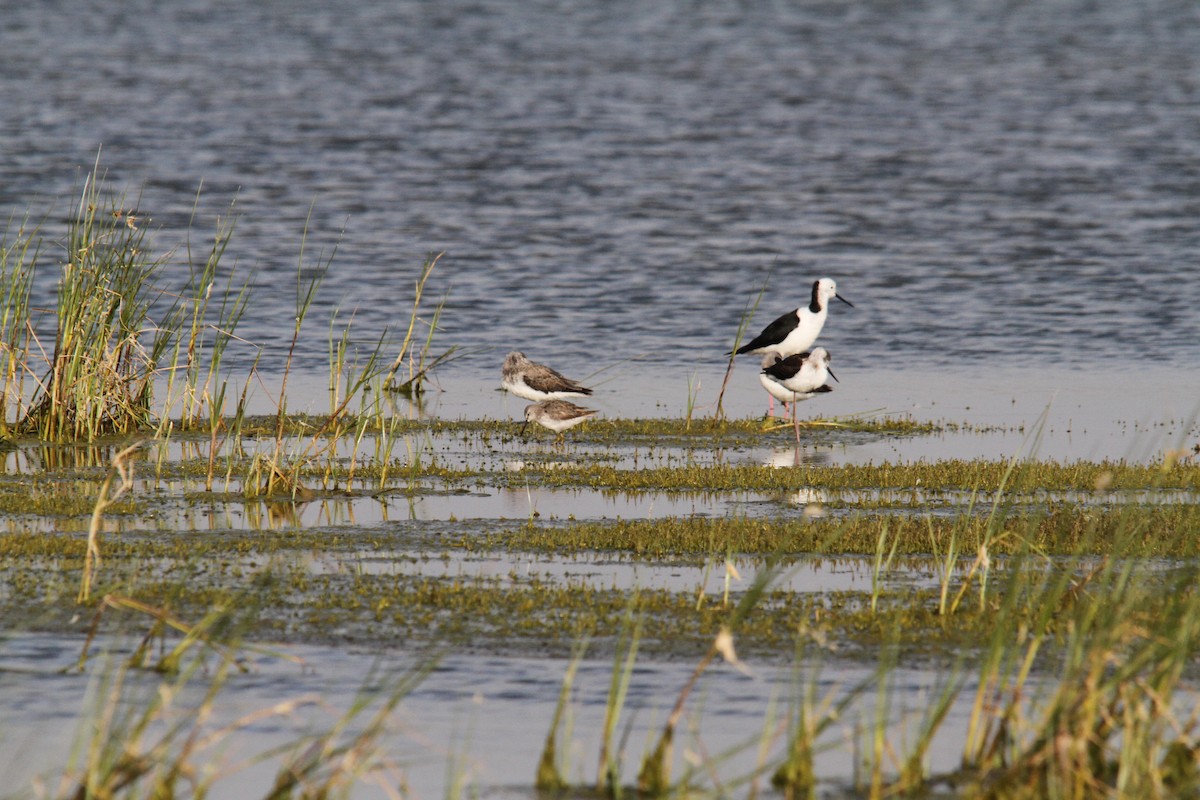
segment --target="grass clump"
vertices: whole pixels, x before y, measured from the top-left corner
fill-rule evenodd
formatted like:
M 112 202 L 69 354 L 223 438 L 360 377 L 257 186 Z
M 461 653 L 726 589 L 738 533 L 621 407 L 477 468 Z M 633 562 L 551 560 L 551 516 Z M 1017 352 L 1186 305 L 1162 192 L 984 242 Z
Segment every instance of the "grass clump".
M 191 797 L 219 796 L 234 789 L 239 796 L 286 797 L 340 797 L 366 782 L 391 782 L 403 772 L 388 756 L 383 741 L 396 710 L 437 663 L 430 657 L 392 677 L 371 672 L 349 707 L 289 742 L 256 749 L 254 729 L 329 710 L 322 697 L 306 693 L 246 711 L 227 721 L 222 701 L 251 659 L 235 639 L 238 625 L 225 610 L 213 611 L 194 627 L 167 620 L 186 633 L 181 639 L 165 636 L 162 611 L 131 602 L 112 602 L 110 607 L 149 614 L 157 619 L 150 633 L 130 657 L 122 661 L 106 654 L 99 663 L 95 700 L 78 732 L 77 757 L 51 782 L 59 788 L 45 796 L 62 798 Z M 270 783 L 260 782 L 257 790 L 241 775 L 250 768 L 275 774 Z M 169 654 L 161 663 L 147 661 L 148 643 L 160 639 Z
M 173 252 L 154 252 L 150 223 L 125 196 L 109 190 L 98 167 L 85 180 L 79 201 L 68 222 L 51 320 L 47 322 L 29 300 L 42 252 L 39 227 L 27 232 L 23 228 L 12 243 L 5 240 L 0 274 L 5 288 L 0 298 L 0 345 L 5 357 L 0 362 L 0 426 L 18 436 L 34 436 L 49 442 L 95 441 L 101 438 L 155 430 L 177 402 L 181 409 L 181 427 L 195 427 L 201 414 L 218 420 L 224 412 L 224 388 L 216 380 L 222 354 L 234 336 L 233 329 L 246 307 L 246 291 L 213 290 L 230 229 L 222 224 L 203 267 L 192 272 L 190 290 L 181 294 L 164 288 L 163 273 L 173 262 Z M 164 375 L 168 386 L 166 407 L 155 407 L 154 392 Z
M 5 345 L 0 350 L 0 437 L 10 434 L 10 418 L 24 416 L 25 384 L 28 373 L 26 357 L 33 333 L 30 323 L 30 293 L 40 245 L 37 226 L 29 228 L 27 218 L 13 237 L 6 232 L 0 239 L 0 340 Z
M 425 321 L 421 317 L 426 286 L 436 266 L 445 252 L 432 255 L 425 260 L 420 273 L 414 284 L 414 295 L 407 328 L 397 356 L 387 371 L 383 388 L 407 398 L 418 398 L 424 393 L 424 384 L 429 374 L 435 367 L 452 359 L 457 351 L 457 346 L 453 346 L 435 357 L 431 354 L 433 338 L 445 304 L 445 296 L 434 307 L 429 320 Z M 423 322 L 425 326 L 424 337 L 419 331 L 418 324 Z
M 93 439 L 103 435 L 131 433 L 150 425 L 152 384 L 158 362 L 170 343 L 170 332 L 150 323 L 150 309 L 155 300 L 154 275 L 164 262 L 149 254 L 145 227 L 121 197 L 108 196 L 95 174 L 88 178 L 77 210 L 68 227 L 66 251 L 58 288 L 56 322 L 48 372 L 38 380 L 38 392 L 17 426 L 19 431 L 53 441 Z
M 31 305 L 31 292 L 43 255 L 41 227 L 24 224 L 11 236 L 6 232 L 0 244 L 0 437 L 34 436 L 49 442 L 94 441 L 101 438 L 149 431 L 163 437 L 178 431 L 203 431 L 210 437 L 209 489 L 213 484 L 218 444 L 243 432 L 249 378 L 235 400 L 221 367 L 229 347 L 240 340 L 235 330 L 251 302 L 248 281 L 236 286 L 221 264 L 234 229 L 233 219 L 219 220 L 210 246 L 193 256 L 190 233 L 184 257 L 188 275 L 182 291 L 166 284 L 167 273 L 179 271 L 174 251 L 155 252 L 149 220 L 124 196 L 109 189 L 98 167 L 86 177 L 78 204 L 68 221 L 52 319 Z M 360 361 L 350 353 L 349 325 L 330 349 L 331 386 L 345 386 L 345 396 L 336 397 L 321 434 L 348 431 L 356 396 L 361 395 L 358 425 L 365 432 L 364 416 L 379 430 L 387 407 L 384 388 L 415 398 L 432 370 L 452 357 L 455 347 L 432 357 L 432 341 L 445 299 L 426 322 L 422 296 L 439 257 L 427 259 L 418 278 L 412 313 L 398 357 L 387 367 L 381 334 L 372 354 Z M 314 301 L 332 254 L 313 271 L 307 268 L 302 241 L 293 335 L 283 369 L 273 433 L 280 440 L 291 427 L 287 406 L 287 383 L 302 324 Z M 279 493 L 283 482 L 294 479 L 292 465 L 312 458 L 308 451 L 296 459 L 275 452 L 271 469 L 264 469 L 266 495 Z M 165 387 L 164 398 L 156 404 L 155 391 Z M 255 374 L 259 363 L 256 355 L 248 371 Z

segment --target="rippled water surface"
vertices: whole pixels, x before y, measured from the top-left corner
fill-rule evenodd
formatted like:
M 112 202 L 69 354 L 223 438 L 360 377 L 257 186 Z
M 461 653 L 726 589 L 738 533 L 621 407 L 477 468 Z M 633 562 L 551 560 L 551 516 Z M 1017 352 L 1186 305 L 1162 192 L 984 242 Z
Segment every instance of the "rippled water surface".
M 742 314 L 766 285 L 750 333 L 806 300 L 811 280 L 829 274 L 856 307 L 835 306 L 820 342 L 835 354 L 837 393 L 801 407 L 812 414 L 902 413 L 990 429 L 963 436 L 874 441 L 851 447 L 769 446 L 738 457 L 764 463 L 850 463 L 1038 453 L 1058 458 L 1160 457 L 1164 448 L 1193 446 L 1200 390 L 1200 5 L 1189 0 L 1095 3 L 1084 0 L 764 3 L 288 2 L 50 0 L 7 5 L 0 20 L 0 226 L 44 219 L 43 269 L 34 290 L 37 305 L 51 303 L 66 218 L 96 155 L 111 184 L 127 191 L 183 281 L 186 232 L 203 252 L 219 215 L 238 217 L 224 266 L 253 277 L 257 294 L 226 363 L 242 375 L 261 347 L 263 376 L 278 378 L 292 327 L 302 235 L 309 267 L 337 251 L 302 338 L 291 407 L 324 403 L 330 313 L 340 308 L 363 343 L 407 323 L 413 280 L 427 254 L 445 251 L 429 290 L 447 301 L 434 349 L 458 345 L 465 355 L 440 369 L 426 409 L 435 416 L 518 417 L 522 403 L 496 392 L 503 353 L 518 348 L 598 387 L 593 405 L 608 416 L 682 414 L 692 392 L 710 412 Z M 454 657 L 407 704 L 432 745 L 409 759 L 417 797 L 445 796 L 455 768 L 493 796 L 526 797 L 566 665 L 563 661 Z M 89 678 L 56 673 L 79 652 L 77 639 L 31 634 L 0 639 L 0 695 L 25 733 L 0 739 L 0 771 L 44 772 L 64 764 Z M 314 690 L 335 707 L 350 700 L 374 654 L 298 648 L 311 670 L 262 661 L 234 694 L 232 715 Z M 703 719 L 730 730 L 709 737 L 714 746 L 761 736 L 765 708 L 789 698 L 787 669 L 746 678 L 728 668 L 713 683 Z M 582 505 L 578 495 L 420 499 L 412 518 L 523 517 L 536 505 L 559 519 Z M 638 743 L 660 722 L 692 665 L 645 664 L 634 684 Z M 584 663 L 574 772 L 593 778 L 595 730 L 612 666 Z M 595 516 L 694 513 L 691 498 L 646 508 L 642 498 L 605 498 L 586 507 Z M 732 413 L 759 414 L 763 401 L 751 364 L 739 363 L 727 402 Z M 896 683 L 907 713 L 937 689 L 938 675 L 918 669 Z M 832 775 L 846 779 L 854 770 L 849 749 L 831 749 Z M 849 681 L 871 666 L 836 666 Z M 714 513 L 746 513 L 742 497 Z M 1030 435 L 1046 408 L 1052 409 L 1041 436 Z M 512 732 L 519 716 L 532 721 L 522 736 Z M 596 565 L 573 568 L 616 580 Z
M 407 797 L 432 798 L 446 795 L 437 788 L 456 779 L 488 787 L 482 796 L 515 800 L 541 796 L 529 790 L 538 747 L 548 730 L 539 725 L 552 717 L 566 662 L 550 659 L 451 657 L 441 660 L 401 706 L 384 742 L 392 765 L 403 769 Z M 250 671 L 230 679 L 244 706 L 218 706 L 214 723 L 232 724 L 239 714 L 301 701 L 293 713 L 263 716 L 211 748 L 224 771 L 213 783 L 214 797 L 265 797 L 276 776 L 268 764 L 246 763 L 248 755 L 273 747 L 288 747 L 306 733 L 320 732 L 338 720 L 332 709 L 349 706 L 364 686 L 380 692 L 381 673 L 396 675 L 413 666 L 410 660 L 349 648 L 339 651 L 298 647 L 289 651 L 289 659 L 257 654 L 246 661 Z M 759 742 L 778 744 L 784 730 L 770 723 L 778 698 L 795 691 L 799 677 L 790 669 L 766 667 L 746 674 L 721 666 L 704 679 L 695 721 L 679 731 L 675 775 L 690 771 L 699 754 L 723 754 L 723 767 L 753 772 Z M 0 687 L 12 709 L 68 720 L 79 706 L 89 707 L 99 702 L 73 677 L 40 672 L 49 663 L 70 672 L 84 642 L 28 635 L 0 643 Z M 572 717 L 561 757 L 570 779 L 586 787 L 594 781 L 612 665 L 607 660 L 584 659 L 576 675 Z M 691 664 L 640 664 L 631 677 L 623 725 L 633 748 L 656 737 L 678 689 L 688 681 Z M 46 754 L 69 744 L 44 728 L 0 751 L 0 769 L 19 770 L 46 761 Z M 900 669 L 894 676 L 896 687 L 910 699 L 900 701 L 903 713 L 914 718 L 940 686 L 927 672 Z M 814 690 L 836 697 L 871 675 L 869 668 L 838 662 L 812 672 Z M 831 748 L 817 754 L 817 765 L 849 775 L 854 766 L 849 752 Z M 202 688 L 177 698 L 181 711 L 200 705 Z M 396 794 L 367 786 L 351 796 L 387 798 Z M 931 759 L 938 769 L 953 763 L 952 747 Z M 965 730 L 966 716 L 955 713 L 946 724 L 957 732 Z M 452 741 L 432 739 L 430 732 L 452 732 Z M 34 681 L 19 673 L 25 670 L 42 673 Z M 130 682 L 144 681 L 145 676 L 131 675 Z M 116 651 L 128 653 L 128 646 L 119 643 Z M 318 694 L 324 703 L 310 702 Z
M 440 342 L 468 347 L 472 355 L 445 369 L 448 375 L 493 375 L 506 349 L 519 348 L 580 373 L 633 356 L 675 372 L 719 366 L 747 303 L 770 277 L 755 329 L 802 300 L 813 277 L 833 275 L 857 309 L 836 308 L 822 340 L 845 370 L 981 368 L 1027 363 L 1115 370 L 1135 360 L 1185 369 L 1200 363 L 1200 8 L 1184 0 L 1140 4 L 951 2 L 756 4 L 732 7 L 676 2 L 633 7 L 601 3 L 230 3 L 211 1 L 113 5 L 107 12 L 76 2 L 27 3 L 6 10 L 1 28 L 0 215 L 54 212 L 48 230 L 59 232 L 82 172 L 99 157 L 112 182 L 140 196 L 140 211 L 163 227 L 163 248 L 180 242 L 202 182 L 197 228 L 204 235 L 236 196 L 239 221 L 228 263 L 257 272 L 258 300 L 240 332 L 275 356 L 290 328 L 300 236 L 311 209 L 310 257 L 341 242 L 311 327 L 304 366 L 322 367 L 329 309 L 354 310 L 364 340 L 405 316 L 412 277 L 427 252 L 447 251 L 434 290 L 449 293 Z

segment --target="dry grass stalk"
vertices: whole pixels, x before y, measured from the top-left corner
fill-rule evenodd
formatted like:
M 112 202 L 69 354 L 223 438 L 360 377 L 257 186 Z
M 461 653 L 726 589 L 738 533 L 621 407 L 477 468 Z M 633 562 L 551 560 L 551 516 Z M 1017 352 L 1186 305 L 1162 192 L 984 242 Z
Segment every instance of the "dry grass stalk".
M 133 468 L 130 457 L 145 444 L 141 440 L 123 449 L 113 456 L 110 469 L 101 485 L 92 514 L 89 527 L 85 560 L 77 602 L 84 603 L 89 601 L 93 578 L 100 565 L 101 559 L 99 544 L 100 529 L 105 510 L 127 493 L 134 489 Z M 120 483 L 114 489 L 113 484 L 118 478 Z

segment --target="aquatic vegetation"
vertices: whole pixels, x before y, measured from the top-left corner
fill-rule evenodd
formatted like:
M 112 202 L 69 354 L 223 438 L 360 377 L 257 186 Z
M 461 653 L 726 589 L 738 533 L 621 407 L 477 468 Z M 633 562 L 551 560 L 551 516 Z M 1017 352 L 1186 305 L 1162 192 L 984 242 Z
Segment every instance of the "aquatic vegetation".
M 105 511 L 133 488 L 132 470 L 126 459 L 141 446 L 137 442 L 113 457 L 111 468 L 98 492 L 92 514 L 87 537 L 85 559 L 77 602 L 86 603 L 90 598 L 90 588 L 95 572 L 99 567 L 101 556 L 99 542 L 101 521 Z M 120 482 L 113 486 L 119 477 Z
M 588 639 L 584 637 L 576 646 L 563 679 L 562 685 L 534 780 L 534 788 L 540 792 L 561 792 L 568 789 L 570 785 L 564 776 L 568 771 L 558 747 L 558 736 L 570 699 L 571 688 L 581 660 L 586 651 Z M 606 725 L 606 735 L 602 740 L 606 749 L 610 745 L 612 728 Z M 602 754 L 601 763 L 606 761 Z
M 152 382 L 160 360 L 170 345 L 173 332 L 150 324 L 150 307 L 155 300 L 154 279 L 164 261 L 149 255 L 145 225 L 121 198 L 106 198 L 95 174 L 86 183 L 76 214 L 69 222 L 65 257 L 58 289 L 55 338 L 49 350 L 49 371 L 17 424 L 18 430 L 37 433 L 41 438 L 54 441 L 91 438 L 108 433 L 126 433 L 149 426 Z M 5 313 L 24 316 L 23 327 L 36 331 L 35 321 L 29 318 L 30 309 L 18 300 L 18 307 Z M 32 361 L 21 364 L 23 370 L 34 369 Z
M 600 488 L 633 491 L 705 490 L 710 491 L 780 491 L 803 487 L 835 489 L 896 489 L 994 492 L 1003 487 L 1010 492 L 1079 491 L 1105 493 L 1145 489 L 1200 489 L 1200 469 L 1194 465 L 1176 464 L 1167 466 L 1103 462 L 1060 464 L 1053 462 L 1031 462 L 1008 477 L 1009 465 L 1007 461 L 947 460 L 934 463 L 851 465 L 832 467 L 805 466 L 784 470 L 755 464 L 733 463 L 697 463 L 680 466 L 648 466 L 632 471 L 609 465 L 583 465 L 548 470 L 538 476 L 547 486 Z
M 736 357 L 736 352 L 740 347 L 749 325 L 765 293 L 774 267 L 773 263 L 764 276 L 762 285 L 752 301 L 748 299 L 740 317 L 733 344 L 728 355 L 728 361 L 712 419 L 713 425 L 719 425 L 724 418 L 723 400 L 733 369 Z
M 189 278 L 184 289 L 164 286 L 165 267 L 174 266 L 176 252 L 154 253 L 151 220 L 106 186 L 98 165 L 86 179 L 75 214 L 69 219 L 53 318 L 55 340 L 49 345 L 38 337 L 46 327 L 30 303 L 30 293 L 43 253 L 41 226 L 21 227 L 13 237 L 6 231 L 0 243 L 0 354 L 0 436 L 35 436 L 46 442 L 92 442 L 111 435 L 150 434 L 164 440 L 179 432 L 205 430 L 208 434 L 208 488 L 214 483 L 221 444 L 242 434 L 249 381 L 244 383 L 231 413 L 229 379 L 221 377 L 223 357 L 232 343 L 241 341 L 235 331 L 251 300 L 249 280 L 235 286 L 232 274 L 220 265 L 235 227 L 232 219 L 218 220 L 212 242 L 202 260 L 194 260 L 189 236 L 184 255 Z M 346 389 L 332 404 L 329 418 L 311 434 L 317 441 L 347 433 L 351 404 L 359 398 L 358 432 L 384 424 L 387 406 L 383 389 L 415 395 L 433 368 L 452 359 L 455 347 L 434 358 L 429 354 L 445 298 L 426 321 L 421 298 L 438 257 L 427 259 L 417 280 L 413 308 L 400 352 L 388 369 L 382 361 L 386 331 L 380 331 L 374 350 L 361 361 L 352 356 L 348 324 L 339 336 L 330 336 L 331 391 Z M 287 409 L 287 387 L 300 332 L 333 254 L 328 254 L 313 270 L 307 262 L 302 239 L 299 259 L 295 322 L 278 389 L 273 432 L 278 443 L 293 429 Z M 296 490 L 296 468 L 307 466 L 313 455 L 306 451 L 292 456 L 277 450 L 269 468 L 257 470 L 267 480 L 263 493 L 270 495 Z M 394 386 L 396 374 L 407 364 L 408 378 Z M 255 374 L 259 362 L 256 354 L 249 372 Z M 420 324 L 428 330 L 418 337 Z
M 28 297 L 40 245 L 26 230 L 0 248 L 3 454 L 12 467 L 0 482 L 0 612 L 13 629 L 67 630 L 82 613 L 92 620 L 80 667 L 88 668 L 92 637 L 145 628 L 143 646 L 115 671 L 79 768 L 64 769 L 64 792 L 104 797 L 141 789 L 166 797 L 196 774 L 198 795 L 214 780 L 201 766 L 242 721 L 215 733 L 175 722 L 184 687 L 211 678 L 195 717 L 202 720 L 238 665 L 237 652 L 265 642 L 403 641 L 410 646 L 570 658 L 534 779 L 539 790 L 668 796 L 770 783 L 788 796 L 812 796 L 821 784 L 820 759 L 848 714 L 857 713 L 855 791 L 874 797 L 948 790 L 970 797 L 1164 796 L 1200 786 L 1196 712 L 1184 708 L 1199 646 L 1200 468 L 1186 452 L 1168 453 L 1153 463 L 973 459 L 776 468 L 749 454 L 787 435 L 770 419 L 694 419 L 693 386 L 683 419 L 596 419 L 553 455 L 519 438 L 511 420 L 428 421 L 390 413 L 389 393 L 419 395 L 430 370 L 455 353 L 430 354 L 444 299 L 426 320 L 423 298 L 438 256 L 423 264 L 399 357 L 386 359 L 383 333 L 360 354 L 349 321 L 330 319 L 328 414 L 292 414 L 286 396 L 292 356 L 328 260 L 311 270 L 300 248 L 295 329 L 273 415 L 247 416 L 245 388 L 234 402 L 219 367 L 249 300 L 247 286 L 213 289 L 233 226 L 224 222 L 181 293 L 151 325 L 161 293 L 145 224 L 91 177 L 73 222 L 45 381 L 29 372 L 37 345 Z M 703 683 L 718 662 L 744 669 L 749 662 L 799 665 L 787 719 L 764 721 L 753 774 L 717 778 L 723 755 L 708 756 L 677 773 L 678 745 Z M 423 664 L 390 689 L 366 691 L 341 720 L 284 756 L 273 791 L 278 795 L 340 793 L 388 761 L 378 744 L 386 721 L 423 673 Z M 584 646 L 613 658 L 595 784 L 573 787 L 568 769 L 570 689 Z M 640 756 L 631 787 L 621 723 L 639 657 L 695 664 Z M 866 416 L 806 422 L 812 443 L 849 445 L 964 430 L 960 423 Z M 621 519 L 616 513 L 539 515 L 533 495 L 696 499 L 697 512 Z M 477 498 L 525 492 L 530 512 L 473 519 L 465 502 L 446 520 L 422 520 L 421 498 Z M 913 729 L 898 718 L 895 674 L 915 662 L 945 676 Z M 947 774 L 929 768 L 930 753 L 943 746 L 951 709 L 971 708 L 959 766 Z M 870 678 L 839 691 L 817 691 L 822 660 L 835 658 L 872 666 Z M 790 579 L 811 565 L 854 570 L 862 580 L 816 592 Z M 535 567 L 573 556 L 611 570 L 603 577 L 554 574 Z M 678 572 L 660 585 L 621 585 L 613 571 L 624 566 Z M 301 520 L 308 503 L 344 508 L 343 519 L 312 527 Z M 151 670 L 162 680 L 144 695 L 128 696 L 130 677 Z M 509 559 L 507 571 L 464 571 L 469 559 Z M 359 525 L 353 503 L 377 502 L 380 521 Z M 165 401 L 151 405 L 155 383 L 166 385 Z
M 814 758 L 822 745 L 822 739 L 871 685 L 881 676 L 876 674 L 841 693 L 840 699 L 831 691 L 818 699 L 818 685 L 824 655 L 819 648 L 809 648 L 805 636 L 798 637 L 794 662 L 798 671 L 795 690 L 791 699 L 792 708 L 788 717 L 788 738 L 781 757 L 771 776 L 771 785 L 789 797 L 802 798 L 815 796 L 819 780 Z
M 221 263 L 236 224 L 231 203 L 230 216 L 216 221 L 212 242 L 202 264 L 197 268 L 191 249 L 190 235 L 195 226 L 194 211 L 185 253 L 189 274 L 188 285 L 169 317 L 168 326 L 177 330 L 166 370 L 163 409 L 177 409 L 178 416 L 160 414 L 157 436 L 161 438 L 175 430 L 188 431 L 207 428 L 213 445 L 223 429 L 237 431 L 237 422 L 243 413 L 248 382 L 243 387 L 241 399 L 232 420 L 226 420 L 227 409 L 228 379 L 220 377 L 223 358 L 230 345 L 238 340 L 236 329 L 248 306 L 250 295 L 249 278 L 235 288 L 232 275 L 227 276 L 224 288 L 218 288 L 218 275 L 227 269 Z
M 1194 743 L 1197 701 L 1173 701 L 1200 646 L 1200 601 L 1194 564 L 1163 576 L 1143 560 L 1128 557 L 1129 536 L 1114 545 L 1121 557 L 1104 559 L 1088 571 L 1029 569 L 1023 563 L 1006 569 L 1003 588 L 987 596 L 988 606 L 976 613 L 937 614 L 944 622 L 966 617 L 983 646 L 976 657 L 963 658 L 962 652 L 919 722 L 912 745 L 904 751 L 896 750 L 892 676 L 914 641 L 929 645 L 931 627 L 914 627 L 912 615 L 897 616 L 880 626 L 874 675 L 840 694 L 817 703 L 811 678 L 794 715 L 788 744 L 773 774 L 773 785 L 793 796 L 814 796 L 819 782 L 813 752 L 827 746 L 831 724 L 875 688 L 870 724 L 859 732 L 857 750 L 865 754 L 866 774 L 855 779 L 854 790 L 870 797 L 933 793 L 947 786 L 958 797 L 1003 798 L 1122 796 L 1175 796 L 1179 788 L 1196 789 L 1197 751 Z M 979 672 L 960 767 L 949 773 L 931 773 L 924 764 L 958 698 L 970 691 L 961 665 L 977 663 Z M 673 796 L 697 789 L 695 785 L 670 783 L 664 766 L 679 708 L 678 703 L 658 744 L 646 753 L 637 788 L 646 796 Z M 713 650 L 699 660 L 694 677 L 702 672 Z M 1027 550 L 1017 560 L 1039 560 L 1037 553 Z M 830 628 L 841 628 L 848 620 L 834 616 Z M 680 697 L 686 697 L 694 681 L 687 682 Z
M 0 435 L 7 436 L 10 429 L 10 418 L 18 419 L 24 416 L 24 405 L 26 397 L 25 382 L 29 376 L 23 358 L 31 343 L 32 331 L 28 324 L 30 316 L 30 291 L 40 248 L 39 225 L 30 225 L 27 218 L 12 237 L 7 230 L 0 237 L 0 285 L 3 289 L 3 295 L 0 299 L 0 342 L 8 344 L 0 352 L 0 429 Z
M 42 341 L 47 327 L 29 301 L 30 288 L 42 258 L 41 228 L 20 232 L 14 244 L 4 246 L 3 278 L 7 289 L 0 312 L 0 343 L 9 363 L 2 378 L 4 403 L 0 423 L 5 429 L 51 442 L 93 441 L 108 435 L 194 427 L 202 414 L 217 420 L 224 414 L 224 384 L 216 381 L 222 356 L 246 303 L 246 291 L 215 287 L 218 267 L 231 227 L 221 222 L 205 263 L 199 270 L 192 269 L 191 252 L 186 253 L 191 276 L 187 291 L 167 290 L 161 278 L 174 253 L 154 253 L 150 221 L 123 196 L 110 191 L 98 166 L 86 179 L 76 210 L 68 220 L 53 313 L 53 343 Z M 166 403 L 154 405 L 153 394 L 160 379 L 166 383 Z M 210 304 L 216 302 L 215 316 L 210 315 Z M 175 409 L 180 417 L 169 421 Z
M 726 547 L 742 556 L 764 556 L 780 552 L 793 553 L 876 555 L 882 529 L 887 528 L 888 552 L 900 555 L 933 555 L 941 544 L 957 536 L 959 552 L 975 553 L 989 533 L 987 518 L 861 513 L 846 517 L 806 518 L 740 518 L 676 517 L 648 520 L 621 520 L 520 527 L 463 542 L 471 548 L 502 547 L 563 552 L 598 550 L 623 551 L 640 558 L 660 558 L 687 554 L 703 555 Z M 1145 557 L 1182 557 L 1200 554 L 1200 544 L 1186 535 L 1200 527 L 1200 507 L 1184 504 L 1126 509 L 1063 504 L 1054 508 L 1015 513 L 1004 518 L 1004 528 L 1014 534 L 993 544 L 993 554 L 1002 555 L 1032 546 L 1047 554 L 1107 553 L 1115 536 L 1132 526 L 1141 534 Z
M 281 723 L 303 711 L 314 712 L 322 708 L 321 698 L 302 693 L 265 708 L 251 710 L 228 722 L 217 723 L 217 704 L 245 667 L 235 631 L 225 630 L 221 648 L 206 647 L 201 639 L 188 637 L 171 650 L 169 666 L 146 664 L 146 642 L 123 662 L 106 655 L 98 671 L 98 690 L 80 725 L 76 749 L 81 755 L 47 783 L 58 797 L 203 797 L 238 780 L 238 774 L 255 765 L 274 765 L 275 777 L 267 797 L 336 796 L 380 774 L 393 775 L 399 770 L 385 752 L 382 741 L 397 707 L 408 697 L 437 663 L 431 656 L 394 676 L 370 676 L 352 705 L 324 724 L 286 744 L 248 753 L 243 744 L 232 758 L 228 745 L 242 734 L 266 722 Z M 213 612 L 200 625 L 210 634 L 220 630 L 223 612 Z
M 447 299 L 444 295 L 434 308 L 428 321 L 422 318 L 423 302 L 426 286 L 435 268 L 445 252 L 427 257 L 414 284 L 413 300 L 406 331 L 395 359 L 387 371 L 384 382 L 385 389 L 410 398 L 422 394 L 424 381 L 435 367 L 452 359 L 457 350 L 457 346 L 452 346 L 435 357 L 431 356 L 432 342 Z M 418 323 L 424 324 L 426 331 L 422 342 L 418 329 Z M 403 367 L 407 376 L 398 382 L 397 376 Z
M 186 642 L 220 642 L 219 630 L 237 630 L 242 642 L 402 639 L 411 646 L 578 658 L 583 645 L 613 658 L 609 708 L 595 788 L 612 797 L 635 787 L 646 796 L 686 795 L 717 773 L 720 756 L 676 773 L 677 741 L 710 665 L 805 662 L 788 718 L 747 745 L 762 752 L 755 774 L 722 777 L 722 786 L 753 785 L 760 777 L 793 796 L 809 796 L 822 785 L 821 753 L 840 744 L 844 718 L 871 709 L 855 734 L 863 761 L 857 790 L 872 796 L 952 789 L 961 796 L 1019 798 L 1128 786 L 1187 786 L 1195 784 L 1194 724 L 1172 699 L 1195 673 L 1194 654 L 1200 651 L 1196 467 L 1183 461 L 1157 464 L 970 461 L 781 469 L 687 458 L 715 440 L 672 421 L 684 455 L 634 466 L 611 451 L 632 445 L 590 446 L 586 458 L 528 452 L 518 473 L 503 456 L 461 458 L 457 448 L 486 453 L 512 437 L 504 422 L 424 423 L 401 419 L 382 427 L 370 407 L 363 414 L 287 418 L 288 436 L 327 448 L 292 473 L 315 486 L 305 497 L 420 496 L 421 492 L 493 492 L 524 481 L 565 491 L 677 492 L 790 494 L 799 486 L 876 489 L 938 486 L 939 503 L 896 507 L 868 500 L 817 513 L 766 499 L 762 515 L 672 515 L 654 519 L 399 520 L 385 525 L 304 527 L 294 523 L 190 532 L 146 524 L 193 504 L 233 506 L 247 515 L 294 515 L 304 502 L 260 503 L 238 488 L 254 450 L 223 456 L 239 476 L 226 494 L 202 491 L 209 464 L 205 434 L 172 436 L 201 448 L 193 457 L 175 461 L 153 452 L 137 458 L 138 476 L 118 503 L 101 486 L 118 446 L 38 462 L 36 480 L 0 480 L 0 510 L 57 514 L 54 530 L 14 529 L 0 538 L 0 612 L 13 624 L 58 629 L 82 609 L 94 610 L 95 634 L 125 629 L 132 613 L 159 636 L 176 629 Z M 528 553 L 532 562 L 579 554 L 632 565 L 666 564 L 698 576 L 693 583 L 625 589 L 602 580 L 556 578 L 535 571 L 472 575 L 452 568 L 459 558 Z M 624 775 L 628 743 L 617 734 L 638 658 L 694 662 L 670 712 L 640 755 L 636 779 Z M 545 789 L 575 791 L 566 767 L 569 673 L 539 761 L 530 765 L 532 780 Z M 914 661 L 946 674 L 938 693 L 911 730 L 897 720 L 894 674 Z M 387 754 L 361 760 L 333 781 L 332 761 L 300 754 L 280 780 L 343 787 Z M 807 591 L 786 581 L 790 572 L 809 563 L 858 566 L 864 580 L 847 588 Z M 950 774 L 929 769 L 930 752 L 944 746 L 950 710 L 971 708 L 960 767 Z M 818 693 L 819 662 L 827 657 L 875 665 L 870 679 L 836 692 Z M 362 443 L 403 432 L 417 441 L 402 459 L 360 457 Z M 168 780 L 97 750 L 96 774 Z M 171 646 L 158 662 L 172 680 L 193 679 L 186 647 Z M 241 430 L 263 436 L 268 454 L 278 439 L 278 419 L 246 419 Z M 152 752 L 188 766 L 206 756 L 172 741 Z M 715 562 L 752 577 L 715 586 L 703 578 Z M 756 421 L 733 422 L 724 435 L 754 437 Z M 634 442 L 654 426 L 617 420 Z M 304 753 L 348 754 L 331 740 Z M 92 573 L 90 537 L 104 560 Z M 122 532 L 100 534 L 99 517 Z M 153 719 L 159 705 L 134 706 Z

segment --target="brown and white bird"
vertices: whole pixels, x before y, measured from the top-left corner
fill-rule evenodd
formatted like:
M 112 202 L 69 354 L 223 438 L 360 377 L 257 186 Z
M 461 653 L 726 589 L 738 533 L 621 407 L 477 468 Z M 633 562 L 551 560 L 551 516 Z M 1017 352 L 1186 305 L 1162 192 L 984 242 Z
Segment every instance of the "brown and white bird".
M 565 400 L 555 399 L 528 405 L 524 410 L 525 422 L 521 429 L 522 436 L 530 422 L 534 422 L 554 432 L 557 440 L 562 440 L 564 431 L 585 421 L 599 412 L 597 410 L 585 408 Z
M 568 397 L 580 397 L 593 395 L 593 390 L 567 378 L 550 367 L 530 360 L 522 352 L 514 351 L 508 354 L 502 367 L 502 388 L 519 397 L 538 402 L 549 400 L 561 400 Z

